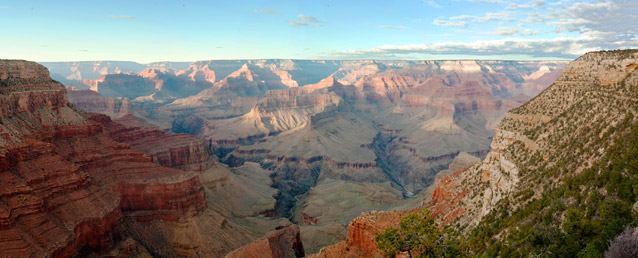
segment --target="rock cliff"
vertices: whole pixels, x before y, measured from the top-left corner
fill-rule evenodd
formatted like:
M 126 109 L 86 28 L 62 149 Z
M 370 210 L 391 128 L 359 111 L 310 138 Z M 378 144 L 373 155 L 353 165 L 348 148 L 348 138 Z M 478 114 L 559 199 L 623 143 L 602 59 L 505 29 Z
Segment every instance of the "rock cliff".
M 126 98 L 111 98 L 103 96 L 96 92 L 91 90 L 81 90 L 67 89 L 68 98 L 70 103 L 77 107 L 78 107 L 87 112 L 99 113 L 107 115 L 115 119 L 122 117 L 133 112 L 130 100 Z
M 0 176 L 2 174 L 0 200 L 1 213 L 0 254 L 11 257 L 68 257 L 86 255 L 93 252 L 102 253 L 122 247 L 128 231 L 123 225 L 126 220 L 143 221 L 175 221 L 190 218 L 199 214 L 206 208 L 203 189 L 196 174 L 159 166 L 142 153 L 130 149 L 128 145 L 119 143 L 110 138 L 103 125 L 90 119 L 90 115 L 69 107 L 64 87 L 49 78 L 47 68 L 31 62 L 11 60 L 0 60 L 0 82 L 2 114 L 0 118 L 0 131 L 3 136 L 0 142 Z M 127 240 L 127 246 L 136 245 Z

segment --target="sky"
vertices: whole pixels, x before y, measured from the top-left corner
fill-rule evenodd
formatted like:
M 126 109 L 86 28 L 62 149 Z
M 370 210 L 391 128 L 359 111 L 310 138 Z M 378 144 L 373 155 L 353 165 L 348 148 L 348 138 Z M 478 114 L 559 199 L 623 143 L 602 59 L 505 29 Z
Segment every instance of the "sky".
M 306 0 L 274 1 L 259 1 L 113 0 L 52 1 L 18 0 L 0 0 L 0 59 L 23 59 L 42 62 L 49 61 L 123 60 L 144 63 L 159 61 L 189 61 L 223 59 L 257 59 L 270 58 L 293 59 L 403 59 L 407 60 L 460 59 L 533 60 L 573 59 L 586 52 L 600 49 L 638 48 L 638 0 L 595 0 L 583 1 L 561 0 L 529 0 L 513 1 L 491 0 L 420 0 L 310 1 Z

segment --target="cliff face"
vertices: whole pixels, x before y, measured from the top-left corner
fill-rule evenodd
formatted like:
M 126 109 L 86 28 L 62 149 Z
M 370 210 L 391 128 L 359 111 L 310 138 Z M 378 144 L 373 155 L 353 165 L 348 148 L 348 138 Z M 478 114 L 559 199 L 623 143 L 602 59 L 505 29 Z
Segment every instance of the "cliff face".
M 96 92 L 91 90 L 76 90 L 68 89 L 67 92 L 70 103 L 88 112 L 99 113 L 107 115 L 115 119 L 122 117 L 133 112 L 131 102 L 126 98 L 111 98 L 103 96 Z
M 209 167 L 210 151 L 206 142 L 194 136 L 186 134 L 168 134 L 156 128 L 152 128 L 150 124 L 146 124 L 142 119 L 130 114 L 114 121 L 105 115 L 91 115 L 90 119 L 102 124 L 106 134 L 117 142 L 129 144 L 132 149 L 142 152 L 149 156 L 152 161 L 166 167 L 170 167 L 190 171 L 202 171 Z M 122 125 L 127 123 L 129 126 Z
M 64 86 L 48 78 L 48 71 L 41 65 L 24 61 L 0 60 L 0 75 L 2 115 L 0 119 L 0 173 L 2 177 L 0 190 L 0 253 L 10 257 L 66 257 L 105 252 L 115 248 L 123 248 L 119 242 L 125 238 L 128 230 L 122 226 L 126 220 L 147 221 L 174 221 L 196 216 L 206 208 L 203 189 L 196 174 L 163 167 L 152 162 L 147 156 L 111 139 L 105 132 L 104 125 L 89 119 L 90 115 L 79 112 L 68 106 Z

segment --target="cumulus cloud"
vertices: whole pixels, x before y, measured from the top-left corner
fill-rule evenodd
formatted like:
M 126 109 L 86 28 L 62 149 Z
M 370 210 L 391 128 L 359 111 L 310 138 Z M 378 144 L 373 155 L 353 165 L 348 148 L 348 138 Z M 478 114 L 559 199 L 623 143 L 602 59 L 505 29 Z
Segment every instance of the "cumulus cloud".
M 264 9 L 260 10 L 256 9 L 252 11 L 254 12 L 254 13 L 270 15 L 281 15 L 284 13 L 277 11 Z
M 497 40 L 491 40 L 471 42 L 447 42 L 431 44 L 391 45 L 387 45 L 365 50 L 346 51 L 334 53 L 335 58 L 399 58 L 414 55 L 462 55 L 485 56 L 524 55 L 537 58 L 565 58 L 569 59 L 574 58 L 586 52 L 598 49 L 600 44 L 606 44 L 603 38 L 584 36 L 572 38 L 538 39 L 530 39 L 512 38 Z M 622 44 L 618 43 L 611 43 L 612 48 L 620 48 Z M 633 42 L 638 45 L 638 40 Z
M 106 15 L 108 16 L 104 16 L 107 18 L 114 19 L 129 19 L 133 20 L 137 18 L 132 16 L 116 15 Z
M 496 31 L 489 33 L 492 34 L 502 36 L 510 36 L 519 34 L 520 35 L 525 36 L 529 36 L 534 35 L 538 32 L 527 29 L 520 28 L 514 27 L 498 27 Z
M 475 18 L 475 16 L 465 15 L 462 15 L 458 16 L 450 17 L 449 20 L 466 20 L 471 18 Z
M 468 0 L 478 2 L 487 2 L 502 5 L 502 11 L 490 12 L 483 15 L 464 15 L 434 19 L 433 25 L 460 28 L 471 27 L 472 23 L 493 22 L 480 26 L 484 27 L 492 25 L 492 30 L 484 33 L 502 37 L 497 39 L 472 42 L 465 41 L 401 45 L 385 45 L 370 49 L 336 52 L 331 54 L 337 58 L 385 58 L 390 59 L 435 56 L 472 56 L 494 58 L 510 55 L 525 56 L 532 58 L 562 58 L 571 59 L 590 51 L 608 49 L 638 48 L 638 27 L 635 22 L 638 18 L 638 1 L 630 0 L 622 0 L 562 1 L 560 5 L 542 0 L 530 0 L 516 4 L 495 0 Z M 553 39 L 531 37 L 541 34 L 557 37 Z M 563 36 L 559 33 L 570 33 Z
M 495 13 L 489 12 L 485 14 L 485 16 L 474 19 L 475 23 L 476 22 L 482 23 L 480 22 L 496 21 L 503 20 L 512 21 L 513 19 L 508 17 L 511 15 L 509 12 L 501 12 Z
M 531 9 L 531 6 L 527 5 L 521 5 L 513 3 L 509 5 L 504 9 L 512 10 L 521 9 Z
M 471 20 L 476 23 L 480 23 L 492 21 L 499 21 L 503 20 L 508 21 L 515 21 L 516 19 L 510 17 L 511 14 L 508 12 L 504 12 L 492 13 L 490 12 L 481 17 L 479 17 L 468 15 L 463 15 L 450 17 L 449 20 L 437 19 L 433 19 L 433 24 L 441 26 L 465 28 L 469 25 L 465 20 Z M 455 22 L 459 20 L 463 21 Z
M 454 27 L 465 28 L 468 26 L 467 22 L 456 22 L 434 19 L 433 24 L 434 24 L 438 26 Z
M 531 0 L 531 1 L 535 7 L 545 7 L 545 0 Z
M 638 18 L 638 1 L 630 1 L 616 0 L 614 1 L 606 1 L 590 3 L 576 3 L 571 6 L 559 8 L 550 14 L 556 17 L 562 17 L 558 21 L 553 23 L 559 27 L 567 31 L 577 31 L 582 33 L 586 32 L 604 34 L 633 34 L 634 37 L 638 32 L 638 27 L 635 22 Z

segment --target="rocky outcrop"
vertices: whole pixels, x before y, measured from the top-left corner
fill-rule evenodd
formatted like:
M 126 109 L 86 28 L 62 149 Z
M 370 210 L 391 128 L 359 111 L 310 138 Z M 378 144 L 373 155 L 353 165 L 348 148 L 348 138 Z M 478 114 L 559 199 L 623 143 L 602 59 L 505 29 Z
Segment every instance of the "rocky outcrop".
M 290 225 L 269 233 L 263 238 L 240 248 L 226 255 L 227 258 L 262 258 L 260 257 L 269 258 L 282 258 L 303 257 L 305 256 L 303 246 L 301 240 L 299 227 L 295 225 Z
M 102 253 L 122 247 L 118 241 L 128 233 L 122 222 L 131 219 L 139 221 L 174 221 L 196 216 L 206 208 L 203 189 L 196 174 L 158 166 L 142 153 L 129 149 L 128 145 L 115 142 L 106 133 L 103 125 L 89 119 L 86 114 L 77 112 L 68 106 L 64 86 L 48 78 L 48 73 L 43 66 L 24 61 L 0 60 L 0 74 L 2 114 L 0 118 L 0 173 L 2 177 L 0 191 L 0 253 L 10 257 L 69 257 L 86 255 L 92 252 Z
M 70 103 L 80 108 L 85 111 L 95 113 L 99 113 L 107 115 L 114 119 L 122 117 L 132 113 L 132 105 L 128 98 L 112 98 L 103 96 L 96 92 L 91 90 L 79 90 L 67 89 L 67 92 Z
M 142 122 L 136 122 L 133 115 L 128 115 L 118 120 L 130 124 L 135 123 L 146 128 L 135 126 L 124 126 L 117 122 L 112 121 L 110 118 L 103 115 L 92 115 L 90 119 L 100 123 L 104 126 L 105 132 L 113 139 L 119 142 L 129 144 L 132 149 L 142 152 L 151 157 L 152 161 L 166 167 L 178 168 L 183 170 L 202 171 L 209 167 L 210 150 L 207 143 L 197 137 L 187 134 L 168 134 L 156 128 L 150 128 Z

